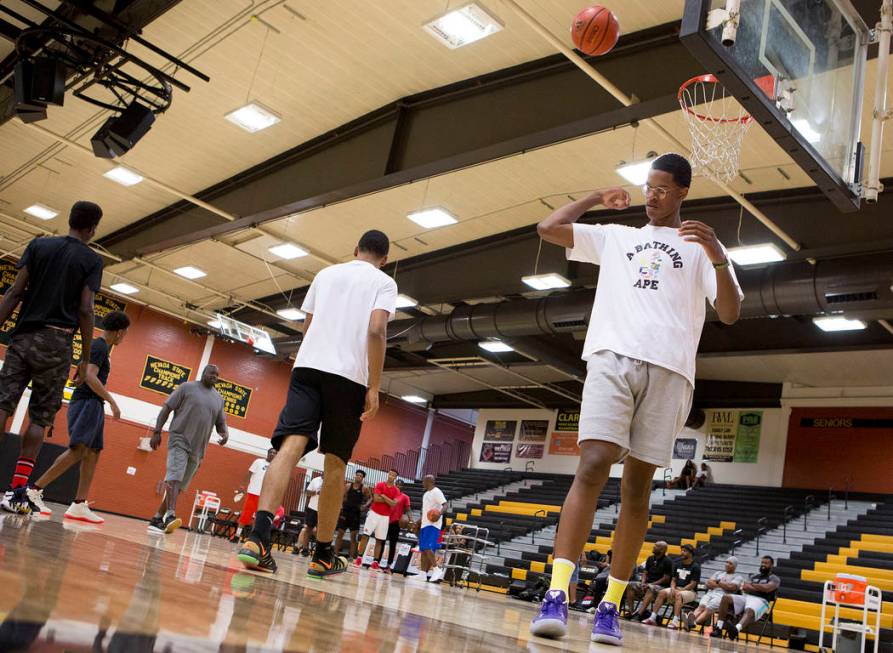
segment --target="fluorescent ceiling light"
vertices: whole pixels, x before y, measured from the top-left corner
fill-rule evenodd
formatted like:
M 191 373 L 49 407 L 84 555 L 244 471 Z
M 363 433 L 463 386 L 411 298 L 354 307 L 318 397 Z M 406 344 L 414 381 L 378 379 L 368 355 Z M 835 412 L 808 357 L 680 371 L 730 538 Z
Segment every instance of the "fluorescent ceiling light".
M 485 350 L 494 353 L 502 353 L 515 351 L 514 349 L 502 341 L 496 340 L 491 340 L 487 341 L 480 341 L 479 346 Z
M 122 166 L 118 166 L 103 174 L 103 176 L 123 186 L 128 187 L 135 185 L 143 181 L 144 178 L 140 175 Z
M 816 144 L 820 142 L 822 135 L 814 129 L 807 119 L 795 119 L 790 122 L 810 144 Z
M 308 255 L 308 252 L 295 244 L 286 242 L 271 247 L 267 250 L 274 255 L 282 259 L 289 260 L 301 257 Z
M 728 251 L 730 258 L 737 264 L 741 266 L 748 266 L 776 262 L 785 260 L 786 256 L 785 252 L 775 245 L 771 243 L 765 243 L 756 245 L 730 248 Z
M 424 228 L 431 229 L 449 225 L 457 223 L 457 219 L 454 216 L 444 209 L 437 207 L 409 213 L 407 217 Z
M 450 11 L 426 23 L 423 27 L 426 31 L 450 49 L 455 49 L 482 39 L 503 30 L 503 24 L 476 1 Z
M 110 288 L 114 291 L 123 294 L 127 295 L 134 294 L 138 292 L 138 288 L 135 287 L 127 283 L 121 282 L 110 285 Z
M 51 208 L 42 204 L 36 203 L 23 210 L 25 213 L 42 220 L 49 220 L 55 218 L 58 214 L 58 212 Z
M 281 119 L 276 113 L 256 102 L 252 102 L 225 115 L 226 119 L 249 133 L 254 133 L 272 126 L 281 121 Z
M 404 395 L 400 398 L 408 402 L 420 404 L 424 404 L 427 403 L 427 399 L 417 395 Z
M 565 288 L 571 286 L 571 282 L 564 277 L 556 273 L 547 273 L 545 274 L 531 275 L 522 277 L 522 281 L 527 285 L 536 290 L 547 290 L 559 288 Z
M 174 270 L 175 273 L 185 278 L 190 279 L 197 279 L 206 276 L 206 273 L 200 269 L 192 266 L 184 266 Z
M 866 329 L 867 325 L 864 321 L 856 319 L 849 319 L 842 316 L 835 316 L 833 317 L 819 317 L 813 318 L 814 324 L 824 331 L 829 332 L 860 330 Z
M 306 315 L 305 313 L 297 309 L 293 308 L 288 308 L 284 309 L 276 310 L 276 314 L 288 320 L 297 321 L 305 319 Z
M 647 160 L 630 163 L 621 163 L 616 169 L 617 173 L 632 184 L 638 186 L 642 186 L 647 182 L 653 159 L 647 159 Z
M 413 298 L 403 294 L 398 294 L 396 300 L 396 308 L 409 308 L 414 307 L 418 305 L 418 301 Z

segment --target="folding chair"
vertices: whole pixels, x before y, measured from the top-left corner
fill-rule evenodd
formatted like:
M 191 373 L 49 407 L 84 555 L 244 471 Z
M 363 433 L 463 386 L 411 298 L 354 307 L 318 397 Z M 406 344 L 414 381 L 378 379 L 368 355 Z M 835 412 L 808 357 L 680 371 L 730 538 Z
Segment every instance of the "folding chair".
M 770 648 L 774 648 L 774 637 L 775 633 L 774 622 L 774 610 L 777 599 L 777 597 L 770 602 L 769 609 L 767 613 L 751 626 L 748 630 L 754 627 L 762 621 L 762 625 L 757 640 L 757 645 L 760 645 L 763 637 L 765 636 L 767 627 L 769 628 L 769 642 Z

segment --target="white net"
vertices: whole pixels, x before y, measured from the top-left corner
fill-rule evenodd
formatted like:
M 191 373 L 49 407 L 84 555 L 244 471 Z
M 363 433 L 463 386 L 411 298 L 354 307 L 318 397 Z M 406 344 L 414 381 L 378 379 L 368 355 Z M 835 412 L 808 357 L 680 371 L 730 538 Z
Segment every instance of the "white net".
M 678 98 L 690 132 L 692 142 L 691 163 L 695 172 L 716 181 L 727 184 L 738 175 L 740 153 L 744 137 L 753 121 L 750 116 L 731 94 L 711 75 L 704 75 L 688 81 L 680 89 Z

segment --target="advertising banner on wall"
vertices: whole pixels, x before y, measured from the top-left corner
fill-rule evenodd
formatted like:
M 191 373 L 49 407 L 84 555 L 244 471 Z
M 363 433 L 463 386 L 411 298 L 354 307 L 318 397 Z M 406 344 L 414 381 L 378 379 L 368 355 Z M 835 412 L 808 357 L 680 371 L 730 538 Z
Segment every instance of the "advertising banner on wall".
M 524 442 L 534 442 L 545 443 L 548 434 L 549 420 L 522 420 L 520 430 L 519 441 Z
M 530 444 L 518 443 L 516 447 L 516 458 L 533 459 L 542 459 L 544 454 L 545 444 Z
M 762 411 L 743 411 L 738 414 L 738 423 L 735 444 L 733 462 L 740 463 L 754 463 L 758 461 L 762 424 Z
M 579 428 L 580 410 L 559 410 L 557 414 L 556 421 L 555 431 L 562 432 L 578 432 Z
M 507 463 L 511 461 L 512 443 L 485 443 L 482 444 L 480 456 L 480 462 L 495 463 Z
M 485 425 L 484 442 L 511 442 L 514 440 L 518 422 L 515 420 L 488 420 Z
M 732 410 L 710 410 L 707 424 L 705 448 L 703 458 L 708 461 L 719 462 L 732 462 L 734 456 L 738 411 Z
M 553 432 L 549 446 L 549 453 L 552 455 L 570 455 L 577 456 L 581 453 L 577 443 L 578 434 L 576 432 L 570 433 L 565 433 Z
M 694 458 L 696 454 L 697 440 L 693 438 L 677 438 L 674 443 L 673 454 L 673 459 L 689 460 Z

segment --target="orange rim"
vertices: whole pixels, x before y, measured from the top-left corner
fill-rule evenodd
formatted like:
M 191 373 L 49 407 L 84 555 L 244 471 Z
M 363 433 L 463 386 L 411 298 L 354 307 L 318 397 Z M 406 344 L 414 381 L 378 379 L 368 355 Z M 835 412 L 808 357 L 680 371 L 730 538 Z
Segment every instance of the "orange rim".
M 747 124 L 752 120 L 752 116 L 746 113 L 741 118 L 716 118 L 699 113 L 695 111 L 685 103 L 683 96 L 686 89 L 690 86 L 696 83 L 702 83 L 706 84 L 710 83 L 719 85 L 719 81 L 714 74 L 702 74 L 694 77 L 688 80 L 681 85 L 677 94 L 677 99 L 684 110 L 697 119 L 706 122 Z

